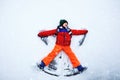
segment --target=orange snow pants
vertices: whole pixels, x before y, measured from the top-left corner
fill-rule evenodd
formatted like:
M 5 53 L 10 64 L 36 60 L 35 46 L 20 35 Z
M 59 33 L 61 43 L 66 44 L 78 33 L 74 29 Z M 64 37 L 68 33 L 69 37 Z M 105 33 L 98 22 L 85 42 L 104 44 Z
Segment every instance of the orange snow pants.
M 74 68 L 80 65 L 80 63 L 75 55 L 72 51 L 70 47 L 71 46 L 64 46 L 58 45 L 56 44 L 54 48 L 42 61 L 44 62 L 46 66 L 49 65 L 52 60 L 56 57 L 58 53 L 62 50 L 66 53 L 70 60 Z

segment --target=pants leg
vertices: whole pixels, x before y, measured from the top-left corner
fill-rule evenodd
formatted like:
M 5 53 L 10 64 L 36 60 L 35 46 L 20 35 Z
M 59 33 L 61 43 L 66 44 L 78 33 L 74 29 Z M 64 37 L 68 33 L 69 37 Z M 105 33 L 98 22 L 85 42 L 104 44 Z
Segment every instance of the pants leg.
M 80 65 L 80 63 L 76 56 L 75 55 L 72 51 L 70 47 L 71 46 L 64 46 L 63 49 L 64 51 L 68 56 L 74 68 Z
M 54 49 L 42 60 L 45 64 L 46 66 L 50 64 L 50 63 L 57 55 L 62 49 L 62 47 L 58 45 L 55 45 Z

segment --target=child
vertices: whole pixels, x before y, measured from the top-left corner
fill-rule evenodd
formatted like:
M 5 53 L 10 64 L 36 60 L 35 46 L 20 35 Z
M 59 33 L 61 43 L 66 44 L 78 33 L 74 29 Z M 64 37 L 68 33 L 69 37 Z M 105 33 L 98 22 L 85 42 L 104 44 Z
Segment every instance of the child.
M 49 65 L 58 54 L 61 50 L 65 52 L 69 58 L 73 66 L 73 69 L 77 69 L 78 71 L 82 72 L 88 68 L 82 66 L 73 52 L 70 47 L 71 41 L 72 36 L 75 35 L 83 35 L 87 33 L 89 31 L 87 30 L 78 30 L 70 29 L 68 26 L 68 22 L 66 20 L 62 19 L 61 21 L 60 19 L 59 26 L 58 25 L 57 29 L 50 30 L 46 31 L 43 31 L 38 34 L 38 36 L 42 38 L 43 37 L 51 36 L 52 35 L 56 35 L 56 43 L 54 49 L 43 59 L 42 59 L 41 63 L 37 65 L 40 69 L 44 69 L 45 66 Z

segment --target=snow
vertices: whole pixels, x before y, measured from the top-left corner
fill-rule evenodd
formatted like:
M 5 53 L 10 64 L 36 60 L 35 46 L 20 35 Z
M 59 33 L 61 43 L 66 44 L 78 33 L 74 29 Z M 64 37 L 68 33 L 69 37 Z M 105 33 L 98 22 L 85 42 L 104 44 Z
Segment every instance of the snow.
M 120 47 L 119 49 L 120 41 L 120 31 L 119 33 L 120 27 L 119 28 L 120 22 L 120 1 L 118 0 L 1 0 L 0 3 L 0 80 L 67 80 L 65 79 L 74 80 L 119 80 L 120 78 Z M 74 52 L 78 58 L 81 62 L 82 65 L 84 65 L 88 66 L 88 70 L 84 73 L 83 74 L 72 77 L 62 77 L 64 76 L 57 77 L 51 76 L 44 73 L 41 73 L 33 69 L 32 66 L 37 62 L 38 62 L 44 57 L 53 49 L 55 43 L 55 38 L 53 37 L 49 37 L 49 44 L 47 47 L 37 36 L 38 32 L 41 30 L 47 30 L 56 28 L 60 19 L 64 19 L 68 20 L 70 28 L 78 29 L 85 28 L 89 30 L 89 32 L 86 37 L 85 41 L 81 47 L 78 46 L 78 42 L 80 38 L 80 36 L 74 36 L 72 39 L 71 47 Z

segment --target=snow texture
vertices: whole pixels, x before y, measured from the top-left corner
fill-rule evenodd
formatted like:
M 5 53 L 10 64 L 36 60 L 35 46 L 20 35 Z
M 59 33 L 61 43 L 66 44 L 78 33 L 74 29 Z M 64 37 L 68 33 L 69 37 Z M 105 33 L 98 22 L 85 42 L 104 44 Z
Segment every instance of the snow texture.
M 120 8 L 120 0 L 0 0 L 0 80 L 64 80 L 68 79 L 69 80 L 120 80 L 120 47 L 119 49 L 120 43 Z M 58 24 L 60 19 L 64 19 L 68 20 L 70 28 L 78 29 L 85 28 L 89 30 L 89 32 L 86 37 L 85 41 L 81 47 L 78 47 L 79 43 L 80 36 L 74 36 L 72 39 L 71 47 L 73 51 L 76 55 L 80 61 L 82 65 L 87 65 L 88 69 L 85 73 L 72 77 L 67 77 L 67 78 L 62 76 L 58 77 L 51 76 L 44 73 L 41 73 L 33 69 L 32 67 L 35 63 L 40 61 L 43 58 L 53 49 L 55 42 L 55 38 L 53 37 L 48 37 L 49 41 L 49 43 L 47 47 L 37 36 L 38 32 L 42 30 L 47 30 L 56 28 Z

